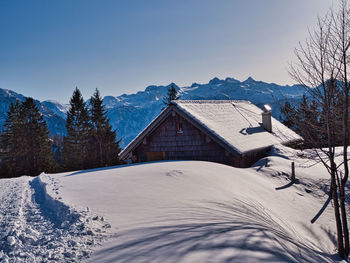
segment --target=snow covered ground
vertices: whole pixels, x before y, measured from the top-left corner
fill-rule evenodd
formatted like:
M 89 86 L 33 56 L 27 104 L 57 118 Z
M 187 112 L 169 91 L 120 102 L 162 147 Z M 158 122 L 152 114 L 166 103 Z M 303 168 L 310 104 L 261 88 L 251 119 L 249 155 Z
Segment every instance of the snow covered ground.
M 331 201 L 321 214 L 322 209 L 328 198 L 328 176 L 322 166 L 305 157 L 298 157 L 297 152 L 281 146 L 266 159 L 261 160 L 251 168 L 240 169 L 214 163 L 195 161 L 159 162 L 56 174 L 43 174 L 33 179 L 25 176 L 20 178 L 0 180 L 0 259 L 5 262 L 164 262 L 339 262 L 335 248 L 335 231 L 332 205 Z M 290 166 L 293 159 L 296 163 L 297 184 L 290 185 Z
M 4 179 L 0 180 L 0 262 L 49 262 L 47 261 L 70 262 L 79 261 L 87 257 L 91 252 L 92 247 L 101 240 L 110 226 L 92 215 L 89 211 L 79 210 L 79 212 L 46 194 L 45 187 L 39 178 L 34 179 L 26 176 L 14 179 Z M 51 179 L 50 183 L 50 187 L 54 190 L 56 186 L 55 180 Z

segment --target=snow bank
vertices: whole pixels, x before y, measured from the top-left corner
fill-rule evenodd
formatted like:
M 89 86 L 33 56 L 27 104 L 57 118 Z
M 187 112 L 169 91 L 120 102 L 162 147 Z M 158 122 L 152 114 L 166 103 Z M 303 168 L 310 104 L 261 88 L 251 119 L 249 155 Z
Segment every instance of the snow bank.
M 303 172 L 297 167 L 298 185 L 289 185 L 290 160 L 277 154 L 270 158 L 265 168 L 266 160 L 262 160 L 250 169 L 240 169 L 214 163 L 194 161 L 159 162 L 74 172 L 47 176 L 46 181 L 49 185 L 53 177 L 59 188 L 56 195 L 71 206 L 89 207 L 93 211 L 103 216 L 111 225 L 111 233 L 116 236 L 95 249 L 89 262 L 272 262 L 333 262 L 337 259 L 334 242 L 334 228 L 333 211 L 331 205 L 327 207 L 312 225 L 311 221 L 322 207 L 327 199 L 326 193 L 319 187 L 311 187 L 310 182 L 322 182 L 323 178 L 313 177 L 315 167 Z
M 77 211 L 66 205 L 61 201 L 54 197 L 51 190 L 51 194 L 48 194 L 46 184 L 41 178 L 45 176 L 45 173 L 40 176 L 35 178 L 31 183 L 35 191 L 35 198 L 41 205 L 42 210 L 45 210 L 47 215 L 49 215 L 51 219 L 56 225 L 60 226 L 71 225 L 78 221 L 82 215 Z M 55 185 L 53 179 L 50 180 Z
M 44 173 L 32 180 L 32 184 L 35 190 L 36 200 L 41 205 L 41 209 L 50 219 L 61 232 L 60 238 L 64 238 L 65 239 L 60 241 L 69 245 L 64 248 L 63 258 L 69 258 L 69 261 L 79 261 L 89 256 L 92 251 L 92 247 L 99 244 L 108 236 L 108 229 L 110 228 L 110 224 L 105 221 L 103 217 L 95 214 L 87 207 L 79 207 L 66 203 L 58 195 L 59 186 L 53 177 Z M 72 250 L 68 248 L 73 247 Z

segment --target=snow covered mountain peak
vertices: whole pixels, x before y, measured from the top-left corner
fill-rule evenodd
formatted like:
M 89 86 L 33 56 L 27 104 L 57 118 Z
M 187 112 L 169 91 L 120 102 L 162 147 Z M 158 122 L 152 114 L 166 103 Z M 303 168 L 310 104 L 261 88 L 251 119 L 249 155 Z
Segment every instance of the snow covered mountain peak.
M 225 80 L 225 82 L 230 83 L 239 83 L 239 80 L 229 77 L 228 76 Z
M 65 124 L 66 112 L 69 106 L 52 101 L 47 101 L 41 102 L 35 99 L 35 102 L 42 114 L 46 122 L 51 135 L 57 135 L 55 134 L 65 135 Z M 15 103 L 17 101 L 21 101 L 19 102 L 25 101 L 26 97 L 13 91 L 6 89 L 0 89 L 0 131 L 1 131 L 6 119 L 7 113 L 11 103 Z
M 15 98 L 13 99 L 19 100 L 21 101 L 25 99 L 25 96 L 21 95 L 23 94 L 20 94 L 8 89 L 0 89 L 0 97 L 11 98 Z
M 250 83 L 257 82 L 250 76 L 244 81 L 242 82 L 246 83 Z
M 222 84 L 226 81 L 224 80 L 220 80 L 219 78 L 215 77 L 209 81 L 210 86 L 211 85 L 215 85 Z

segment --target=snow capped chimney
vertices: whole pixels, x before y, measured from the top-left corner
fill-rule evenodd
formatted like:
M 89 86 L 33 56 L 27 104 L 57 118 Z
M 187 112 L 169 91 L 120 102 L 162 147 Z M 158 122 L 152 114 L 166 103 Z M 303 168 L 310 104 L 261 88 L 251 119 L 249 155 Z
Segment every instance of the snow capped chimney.
M 263 126 L 266 131 L 271 132 L 272 132 L 272 128 L 271 113 L 271 108 L 270 106 L 266 104 L 263 108 L 262 119 Z

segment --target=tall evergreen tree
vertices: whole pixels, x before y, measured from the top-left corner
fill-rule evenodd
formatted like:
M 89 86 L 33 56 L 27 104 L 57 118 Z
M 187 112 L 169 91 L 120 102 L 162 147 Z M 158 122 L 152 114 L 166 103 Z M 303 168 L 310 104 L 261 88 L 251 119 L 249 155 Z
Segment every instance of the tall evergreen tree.
M 27 174 L 32 176 L 37 175 L 41 172 L 46 171 L 52 171 L 54 163 L 53 160 L 53 156 L 49 134 L 47 126 L 44 120 L 42 115 L 39 110 L 32 98 L 28 98 L 21 104 L 20 113 L 21 125 L 23 125 L 21 130 L 23 133 L 23 144 L 21 148 L 23 153 L 24 160 L 23 164 L 23 168 L 27 171 Z
M 318 143 L 324 142 L 322 140 L 322 131 L 321 114 L 320 107 L 315 100 L 309 100 L 304 94 L 302 100 L 302 101 L 294 106 L 291 106 L 289 102 L 287 101 L 284 106 L 281 107 L 281 115 L 282 123 L 290 128 L 303 137 L 304 141 L 303 143 L 303 147 L 308 148 L 314 147 L 316 141 Z
M 48 134 L 48 130 L 45 122 L 40 112 L 32 98 L 28 98 L 21 104 L 17 103 L 11 105 L 8 113 L 4 132 L 1 138 L 1 146 L 2 150 L 1 157 L 1 165 L 5 174 L 10 177 L 24 175 L 34 176 L 39 174 L 44 171 L 48 172 L 53 171 L 54 167 L 53 157 L 50 140 Z
M 61 135 L 57 134 L 52 138 L 52 147 L 54 155 L 54 159 L 57 165 L 57 170 L 60 171 L 62 170 L 63 159 L 62 158 L 63 139 L 63 138 Z
M 15 104 L 11 103 L 9 110 L 8 110 L 3 132 L 1 135 L 1 149 L 0 153 L 1 163 L 0 168 L 1 166 L 1 177 L 13 177 L 19 174 L 19 167 L 17 163 L 20 148 L 20 144 L 18 136 L 19 132 L 19 111 L 20 105 L 17 101 Z
M 280 110 L 281 112 L 281 114 L 280 119 L 281 119 L 283 124 L 295 131 L 297 130 L 297 120 L 296 122 L 297 117 L 297 113 L 295 107 L 294 107 L 287 101 L 286 101 L 284 106 L 282 106 Z
M 320 112 L 317 104 L 315 100 L 309 101 L 304 94 L 303 97 L 296 112 L 297 129 L 296 132 L 300 134 L 304 139 L 304 147 L 311 148 L 315 147 L 315 142 L 320 143 L 321 136 L 320 135 Z
M 89 154 L 89 134 L 91 127 L 89 121 L 89 117 L 88 110 L 81 93 L 76 87 L 70 100 L 70 108 L 67 114 L 66 124 L 67 136 L 64 137 L 62 155 L 65 169 L 69 170 L 73 170 L 84 169 L 89 168 L 89 162 L 88 158 Z
M 163 102 L 166 106 L 170 105 L 172 100 L 177 100 L 181 97 L 179 96 L 174 84 L 170 84 L 172 85 L 168 88 L 167 92 L 167 96 L 164 96 L 163 101 Z
M 94 167 L 101 167 L 115 165 L 119 163 L 118 155 L 120 151 L 119 142 L 120 141 L 116 141 L 116 131 L 113 131 L 108 119 L 107 114 L 103 105 L 103 101 L 97 88 L 90 100 L 90 115 L 92 128 L 90 132 L 90 155 L 91 159 L 90 164 Z

